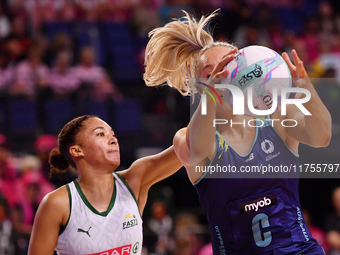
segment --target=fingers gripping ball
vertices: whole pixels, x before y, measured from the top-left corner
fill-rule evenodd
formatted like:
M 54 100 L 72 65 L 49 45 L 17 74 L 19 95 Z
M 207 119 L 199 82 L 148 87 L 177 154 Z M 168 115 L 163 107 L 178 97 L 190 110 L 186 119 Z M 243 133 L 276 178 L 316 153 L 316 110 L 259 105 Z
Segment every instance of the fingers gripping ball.
M 257 110 L 267 110 L 272 108 L 274 100 L 273 95 L 273 88 L 277 88 L 277 107 L 280 107 L 281 93 L 281 87 L 292 87 L 292 81 L 290 71 L 284 59 L 276 52 L 266 47 L 260 46 L 249 46 L 238 51 L 235 55 L 235 59 L 228 63 L 225 68 L 229 69 L 229 75 L 221 80 L 221 84 L 232 84 L 242 90 L 244 97 L 244 114 L 250 116 L 258 117 L 258 115 L 251 112 L 248 106 L 248 97 L 249 93 L 248 88 L 251 88 L 252 105 Z M 233 95 L 229 89 L 223 96 L 229 105 L 233 108 Z

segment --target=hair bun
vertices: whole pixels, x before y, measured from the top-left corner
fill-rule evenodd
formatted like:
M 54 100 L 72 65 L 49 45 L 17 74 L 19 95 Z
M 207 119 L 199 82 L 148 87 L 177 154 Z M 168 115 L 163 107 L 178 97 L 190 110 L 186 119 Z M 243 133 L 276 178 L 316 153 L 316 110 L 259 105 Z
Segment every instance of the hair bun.
M 54 148 L 50 153 L 49 159 L 49 163 L 51 167 L 51 174 L 52 172 L 61 173 L 65 172 L 69 169 L 70 165 L 68 161 L 66 159 L 61 153 L 58 148 Z

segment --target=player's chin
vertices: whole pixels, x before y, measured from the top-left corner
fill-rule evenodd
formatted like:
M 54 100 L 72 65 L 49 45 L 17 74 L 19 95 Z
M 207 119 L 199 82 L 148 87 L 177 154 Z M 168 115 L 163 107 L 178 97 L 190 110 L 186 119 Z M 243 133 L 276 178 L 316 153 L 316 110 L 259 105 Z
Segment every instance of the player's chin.
M 112 156 L 112 155 L 108 157 L 107 158 L 107 159 L 110 164 L 110 165 L 118 167 L 120 164 L 120 156 L 118 155 Z
M 110 164 L 113 170 L 117 169 L 118 168 L 120 164 L 120 160 L 115 160 L 117 161 L 111 161 Z

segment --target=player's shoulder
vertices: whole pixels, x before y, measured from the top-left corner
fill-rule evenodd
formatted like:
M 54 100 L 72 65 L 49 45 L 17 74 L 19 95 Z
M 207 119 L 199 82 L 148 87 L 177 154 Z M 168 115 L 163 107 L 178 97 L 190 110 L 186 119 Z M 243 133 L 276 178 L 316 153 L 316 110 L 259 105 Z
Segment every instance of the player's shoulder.
M 114 172 L 118 175 L 118 179 L 122 180 L 125 182 L 123 183 L 127 183 L 131 186 L 135 185 L 140 186 L 140 174 L 141 176 L 138 166 L 136 168 L 136 165 L 132 165 L 127 169 L 119 171 L 120 172 Z
M 49 226 L 56 226 L 65 225 L 69 217 L 70 213 L 70 201 L 68 195 L 67 186 L 63 186 L 47 194 L 42 200 L 40 204 L 35 217 L 37 221 L 44 225 Z
M 41 206 L 49 208 L 61 208 L 59 209 L 68 208 L 69 206 L 69 194 L 66 185 L 64 185 L 59 188 L 51 192 L 46 195 L 45 196 L 41 202 Z

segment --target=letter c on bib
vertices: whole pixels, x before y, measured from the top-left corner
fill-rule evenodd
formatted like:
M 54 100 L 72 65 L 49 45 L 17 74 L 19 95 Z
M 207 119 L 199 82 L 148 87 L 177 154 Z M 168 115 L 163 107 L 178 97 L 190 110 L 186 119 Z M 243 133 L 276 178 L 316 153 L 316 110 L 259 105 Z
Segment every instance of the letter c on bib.
M 266 214 L 262 213 L 260 213 L 253 218 L 252 223 L 252 227 L 254 240 L 257 246 L 261 247 L 265 247 L 269 245 L 270 244 L 272 240 L 272 236 L 270 231 L 264 232 L 263 235 L 264 240 L 262 238 L 260 226 L 260 221 L 263 229 L 270 226 L 268 217 Z

